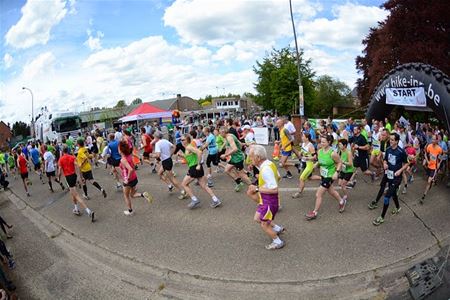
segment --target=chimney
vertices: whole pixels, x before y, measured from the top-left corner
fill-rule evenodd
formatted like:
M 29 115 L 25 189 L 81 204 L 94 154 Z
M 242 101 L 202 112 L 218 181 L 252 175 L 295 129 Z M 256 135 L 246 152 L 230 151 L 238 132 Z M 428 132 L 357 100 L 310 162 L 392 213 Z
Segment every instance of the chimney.
M 177 101 L 176 99 L 176 109 L 179 110 L 180 110 L 181 96 L 181 94 L 177 94 L 176 97 Z

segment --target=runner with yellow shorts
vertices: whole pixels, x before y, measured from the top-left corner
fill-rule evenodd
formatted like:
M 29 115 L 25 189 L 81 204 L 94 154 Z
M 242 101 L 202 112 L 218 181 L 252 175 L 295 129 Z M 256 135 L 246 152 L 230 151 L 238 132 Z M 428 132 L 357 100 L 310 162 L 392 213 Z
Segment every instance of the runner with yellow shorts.
M 302 135 L 302 143 L 300 152 L 301 154 L 302 168 L 303 170 L 300 176 L 299 181 L 299 191 L 293 194 L 291 198 L 299 198 L 302 194 L 304 190 L 305 183 L 312 175 L 314 168 L 314 162 L 316 159 L 316 152 L 312 142 L 310 134 L 304 132 Z M 320 179 L 320 177 L 316 176 L 316 179 Z

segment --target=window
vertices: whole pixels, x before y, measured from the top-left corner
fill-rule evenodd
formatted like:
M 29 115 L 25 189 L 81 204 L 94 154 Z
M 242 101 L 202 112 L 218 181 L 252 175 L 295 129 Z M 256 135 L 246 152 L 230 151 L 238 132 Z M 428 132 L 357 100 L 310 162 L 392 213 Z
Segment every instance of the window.
M 235 101 L 235 105 L 238 105 L 238 101 Z

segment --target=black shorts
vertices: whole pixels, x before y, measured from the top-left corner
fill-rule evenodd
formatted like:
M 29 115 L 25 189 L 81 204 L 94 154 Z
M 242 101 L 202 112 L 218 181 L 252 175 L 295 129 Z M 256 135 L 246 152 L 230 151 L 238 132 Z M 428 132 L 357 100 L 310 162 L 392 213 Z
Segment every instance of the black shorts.
M 138 180 L 136 177 L 135 179 L 125 184 L 126 183 L 122 184 L 126 187 L 130 187 L 132 188 L 136 186 L 138 182 Z
M 24 179 L 28 178 L 28 172 L 26 173 L 21 173 L 21 178 Z
M 435 176 L 436 170 L 434 169 L 435 170 L 427 168 L 426 169 L 426 173 L 429 178 L 433 178 Z
M 120 163 L 120 159 L 118 160 L 116 160 L 111 157 L 110 156 L 107 160 L 108 164 L 114 167 L 119 167 Z
M 389 198 L 397 194 L 397 191 L 402 181 L 402 176 L 397 176 L 399 177 L 394 177 L 394 179 L 387 179 L 388 186 L 388 189 L 385 195 L 385 196 Z M 387 178 L 387 176 L 385 177 Z
M 65 176 L 67 184 L 68 184 L 69 188 L 72 188 L 76 186 L 77 180 L 77 175 L 75 174 L 70 174 L 72 175 Z
M 96 143 L 94 143 L 92 147 L 92 151 L 94 154 L 98 154 L 99 152 L 99 150 Z
M 144 150 L 143 154 L 143 158 L 145 159 L 149 159 L 150 157 L 150 152 L 145 152 Z
M 52 172 L 46 172 L 46 176 L 49 177 L 55 177 L 55 171 L 50 171 Z
M 230 162 L 227 163 L 231 165 L 232 165 L 239 171 L 243 170 L 244 168 L 244 160 L 242 160 L 242 161 L 234 163 Z
M 348 180 L 349 182 L 353 174 L 353 172 L 349 173 L 345 173 L 341 171 L 339 174 L 339 177 L 337 178 L 344 180 L 348 182 Z
M 226 150 L 225 148 L 221 150 L 218 154 L 219 159 L 224 162 L 226 162 L 226 159 L 219 158 L 221 157 L 221 156 L 225 154 Z
M 184 153 L 185 151 L 185 147 L 180 143 L 175 145 L 177 146 L 176 147 L 174 152 L 175 156 L 180 150 Z
M 211 162 L 214 166 L 218 166 L 219 162 L 219 157 L 217 153 L 215 154 L 208 154 L 206 164 L 209 169 L 211 166 Z
M 369 169 L 369 158 L 364 156 L 363 157 L 355 156 L 354 161 L 354 166 L 355 168 L 359 168 L 364 172 Z
M 81 174 L 83 178 L 83 179 L 87 180 L 91 180 L 95 179 L 93 177 L 92 171 L 90 170 L 91 171 L 81 172 Z
M 192 178 L 200 178 L 204 176 L 204 171 L 202 165 L 200 165 L 200 170 L 197 170 L 197 166 L 193 166 L 189 168 L 188 173 L 187 175 L 191 177 Z
M 41 163 L 40 162 L 36 164 L 32 163 L 34 164 L 34 170 L 36 171 L 41 169 Z
M 162 166 L 164 171 L 171 171 L 173 167 L 173 162 L 171 158 L 168 158 L 161 162 Z
M 333 183 L 334 182 L 332 178 L 329 178 L 321 177 L 321 181 L 320 186 L 325 187 L 323 188 L 329 189 Z

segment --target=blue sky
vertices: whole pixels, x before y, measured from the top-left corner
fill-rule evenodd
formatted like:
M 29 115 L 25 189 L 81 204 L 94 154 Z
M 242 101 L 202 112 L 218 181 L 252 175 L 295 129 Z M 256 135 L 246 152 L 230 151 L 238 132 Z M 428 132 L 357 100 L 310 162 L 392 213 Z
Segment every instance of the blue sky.
M 257 60 L 261 60 L 272 47 L 281 48 L 293 43 L 288 0 L 229 0 L 225 1 L 197 0 L 84 1 L 80 0 L 0 0 L 0 33 L 2 37 L 2 46 L 0 50 L 0 119 L 6 122 L 28 121 L 31 113 L 30 94 L 21 90 L 23 85 L 33 90 L 36 110 L 45 105 L 53 111 L 64 110 L 77 111 L 96 106 L 113 106 L 120 98 L 129 102 L 138 97 L 146 101 L 171 97 L 177 93 L 197 98 L 210 94 L 254 92 L 253 88 L 256 77 L 251 69 Z M 353 61 L 362 49 L 361 42 L 369 29 L 387 16 L 387 12 L 379 8 L 383 1 L 293 0 L 294 11 L 300 46 L 305 52 L 305 56 L 312 59 L 314 69 L 318 75 L 327 74 L 345 82 L 352 88 L 357 77 Z

